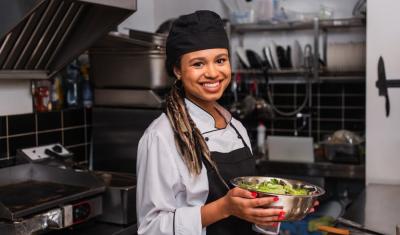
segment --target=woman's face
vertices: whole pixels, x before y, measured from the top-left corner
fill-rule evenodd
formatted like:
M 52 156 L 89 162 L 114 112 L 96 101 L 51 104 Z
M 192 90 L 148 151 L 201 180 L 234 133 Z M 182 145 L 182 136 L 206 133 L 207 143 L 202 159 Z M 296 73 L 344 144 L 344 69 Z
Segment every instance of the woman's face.
M 180 68 L 174 68 L 175 75 L 182 81 L 186 96 L 191 100 L 199 104 L 202 104 L 210 102 L 214 102 L 221 98 L 222 94 L 229 84 L 231 79 L 231 68 L 228 55 L 228 49 L 207 49 L 184 54 L 181 58 L 181 64 Z

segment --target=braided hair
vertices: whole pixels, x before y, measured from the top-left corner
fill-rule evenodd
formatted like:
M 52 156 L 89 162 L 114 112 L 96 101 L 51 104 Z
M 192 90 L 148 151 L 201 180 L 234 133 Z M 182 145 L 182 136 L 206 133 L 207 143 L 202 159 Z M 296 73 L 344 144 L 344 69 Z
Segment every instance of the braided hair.
M 174 67 L 180 68 L 180 62 L 182 55 L 187 53 L 206 49 L 219 48 L 225 48 L 229 51 L 229 42 L 228 37 L 224 28 L 224 24 L 221 18 L 217 13 L 207 10 L 201 10 L 193 13 L 181 16 L 173 22 L 166 41 L 166 70 L 171 77 L 176 76 L 173 72 Z M 179 152 L 190 173 L 199 175 L 202 167 L 202 160 L 209 163 L 219 173 L 216 164 L 212 161 L 208 147 L 203 137 L 188 113 L 184 99 L 185 95 L 181 80 L 176 81 L 166 99 L 166 113 L 173 129 L 175 142 Z
M 175 82 L 166 98 L 166 113 L 173 130 L 174 134 L 175 143 L 182 158 L 190 173 L 196 175 L 200 174 L 202 167 L 202 156 L 210 163 L 212 167 L 216 168 L 214 161 L 212 161 L 210 152 L 206 143 L 200 131 L 196 126 L 189 114 L 184 99 L 185 96 L 181 80 L 177 79 Z

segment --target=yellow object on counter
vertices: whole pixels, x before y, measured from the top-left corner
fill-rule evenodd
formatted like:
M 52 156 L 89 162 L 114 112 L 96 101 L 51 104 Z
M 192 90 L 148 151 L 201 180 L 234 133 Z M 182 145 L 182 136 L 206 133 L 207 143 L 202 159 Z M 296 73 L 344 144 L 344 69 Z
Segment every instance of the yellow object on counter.
M 350 233 L 351 232 L 347 229 L 337 228 L 329 226 L 321 225 L 317 226 L 318 228 L 318 230 L 330 233 L 344 235 L 349 235 Z

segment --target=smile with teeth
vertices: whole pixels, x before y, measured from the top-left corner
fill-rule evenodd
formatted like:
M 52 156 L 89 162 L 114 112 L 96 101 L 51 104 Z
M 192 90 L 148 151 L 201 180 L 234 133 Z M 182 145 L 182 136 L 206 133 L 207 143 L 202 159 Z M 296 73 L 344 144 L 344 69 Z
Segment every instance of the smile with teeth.
M 220 81 L 215 81 L 217 82 L 209 83 L 203 83 L 203 86 L 209 88 L 213 88 L 217 87 L 220 83 Z

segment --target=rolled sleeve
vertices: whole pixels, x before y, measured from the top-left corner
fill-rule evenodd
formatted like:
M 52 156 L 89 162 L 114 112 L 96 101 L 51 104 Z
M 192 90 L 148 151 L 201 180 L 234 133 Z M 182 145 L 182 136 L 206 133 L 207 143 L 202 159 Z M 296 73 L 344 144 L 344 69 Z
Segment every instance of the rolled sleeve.
M 186 207 L 178 208 L 175 213 L 175 235 L 201 234 L 202 229 L 201 218 L 201 206 L 194 206 L 192 207 Z

